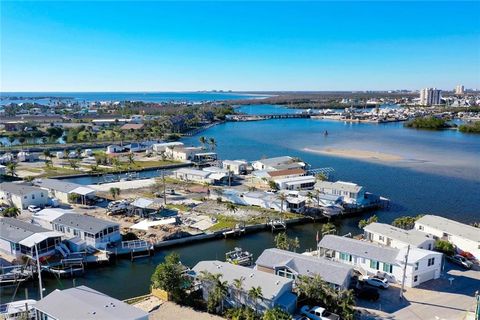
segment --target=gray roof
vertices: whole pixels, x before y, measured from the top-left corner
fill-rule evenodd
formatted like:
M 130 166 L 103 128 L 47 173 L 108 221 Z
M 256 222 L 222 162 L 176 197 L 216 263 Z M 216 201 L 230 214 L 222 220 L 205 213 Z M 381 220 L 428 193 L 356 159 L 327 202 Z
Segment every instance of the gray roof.
M 0 190 L 7 192 L 11 194 L 19 195 L 23 196 L 24 195 L 32 192 L 41 191 L 41 189 L 27 184 L 17 183 L 5 182 L 0 184 Z
M 438 216 L 432 215 L 425 215 L 415 222 L 416 224 L 420 224 L 434 228 L 445 232 L 449 234 L 464 238 L 476 242 L 480 242 L 480 229 L 472 226 L 455 221 Z
M 270 300 L 275 300 L 285 285 L 292 285 L 293 280 L 272 274 L 245 267 L 215 260 L 211 261 L 201 261 L 192 269 L 198 276 L 201 271 L 207 271 L 213 274 L 222 274 L 222 281 L 227 281 L 231 286 L 234 279 L 244 278 L 243 288 L 246 292 L 253 287 L 261 286 L 263 297 Z
M 426 240 L 434 240 L 429 235 L 423 232 L 414 229 L 412 230 L 406 230 L 389 225 L 388 224 L 378 223 L 375 222 L 368 225 L 364 228 L 365 231 L 385 236 L 392 239 L 416 246 L 422 245 Z
M 277 157 L 262 159 L 256 161 L 263 163 L 266 166 L 274 166 L 283 164 L 291 162 L 293 162 L 293 158 L 289 156 L 279 156 L 281 157 Z
M 115 222 L 96 218 L 94 217 L 81 214 L 70 213 L 66 213 L 52 221 L 52 223 L 59 224 L 71 227 L 95 234 L 99 232 L 108 227 L 114 226 L 118 226 L 119 224 Z
M 350 238 L 332 235 L 325 235 L 319 243 L 319 247 L 334 250 L 340 252 L 347 253 L 353 255 L 391 264 L 396 264 L 396 258 L 400 250 L 394 248 L 383 246 L 378 244 L 360 240 L 357 240 Z
M 41 178 L 43 179 L 37 179 L 33 181 L 34 184 L 39 187 L 46 188 L 46 189 L 59 191 L 67 193 L 77 188 L 82 187 L 82 185 L 76 183 L 68 182 L 57 179 L 45 179 Z
M 147 319 L 148 314 L 142 310 L 90 288 L 83 286 L 61 290 L 55 290 L 47 296 L 36 303 L 35 308 L 43 312 L 56 319 L 81 320 L 99 319 L 104 320 L 120 320 Z
M 323 258 L 305 255 L 288 251 L 273 248 L 264 250 L 255 263 L 259 266 L 265 267 L 270 269 L 274 269 L 280 267 L 286 267 L 300 275 L 310 276 L 317 274 L 321 276 L 321 278 L 327 282 L 341 286 L 344 285 L 351 275 L 352 269 L 350 266 Z
M 332 182 L 326 181 L 318 181 L 315 185 L 315 189 L 325 188 L 339 190 L 355 193 L 356 193 L 360 192 L 363 187 L 358 185 L 354 183 L 341 181 Z
M 36 233 L 41 232 L 47 232 L 52 231 L 36 225 L 13 218 L 4 217 L 0 219 L 0 238 L 4 239 L 11 242 L 17 243 L 26 238 Z

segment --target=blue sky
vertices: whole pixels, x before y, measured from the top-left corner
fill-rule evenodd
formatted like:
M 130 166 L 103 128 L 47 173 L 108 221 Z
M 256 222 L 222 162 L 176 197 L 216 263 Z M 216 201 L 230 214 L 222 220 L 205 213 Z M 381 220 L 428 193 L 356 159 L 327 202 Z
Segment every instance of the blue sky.
M 359 90 L 416 89 L 429 86 L 450 89 L 458 83 L 470 88 L 480 88 L 480 2 L 434 1 L 314 2 L 129 2 L 123 1 L 9 2 L 1 1 L 1 91 L 181 91 L 218 89 L 231 90 Z

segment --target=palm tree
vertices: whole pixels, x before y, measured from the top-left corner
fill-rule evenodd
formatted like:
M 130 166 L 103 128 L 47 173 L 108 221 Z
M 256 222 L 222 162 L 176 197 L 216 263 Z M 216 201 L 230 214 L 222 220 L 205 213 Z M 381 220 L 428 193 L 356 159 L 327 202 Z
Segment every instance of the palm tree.
M 200 271 L 200 279 L 204 284 L 204 286 L 208 292 L 209 300 L 212 301 L 213 305 L 211 305 L 211 309 L 216 309 L 219 303 L 223 314 L 224 300 L 228 293 L 228 281 L 221 281 L 222 274 L 213 274 L 207 271 Z
M 235 294 L 237 302 L 237 306 L 240 305 L 241 305 L 241 294 L 243 290 L 243 284 L 245 279 L 243 276 L 239 278 L 233 280 L 233 285 L 236 291 L 236 294 Z
M 248 292 L 248 297 L 252 300 L 253 300 L 254 305 L 254 309 L 257 314 L 258 312 L 258 299 L 263 300 L 263 296 L 261 287 L 259 286 L 257 287 L 252 287 Z
M 205 182 L 203 183 L 204 187 L 208 188 L 207 189 L 207 195 L 210 195 L 210 189 L 211 183 L 207 182 Z
M 226 203 L 226 207 L 228 211 L 230 211 L 234 214 L 238 209 L 236 205 L 232 203 Z
M 134 155 L 131 151 L 129 154 L 128 152 L 127 158 L 129 166 L 130 167 L 135 164 Z
M 12 162 L 7 163 L 6 168 L 6 170 L 7 174 L 13 177 L 13 176 L 17 176 L 16 170 L 18 165 L 17 163 L 12 161 Z
M 202 135 L 199 139 L 199 141 L 202 145 L 202 149 L 203 147 L 205 150 L 205 146 L 207 142 L 207 139 L 203 136 Z
M 117 196 L 120 195 L 120 188 L 112 187 L 109 190 L 110 194 L 112 195 L 113 199 L 116 199 Z
M 277 196 L 277 199 L 281 201 L 281 208 L 280 212 L 283 213 L 284 206 L 284 202 L 287 200 L 287 196 L 283 193 L 280 192 Z
M 17 207 L 13 206 L 12 207 L 5 209 L 2 213 L 3 216 L 6 217 L 10 217 L 14 218 L 18 216 L 20 213 L 20 211 Z
M 75 171 L 79 168 L 78 161 L 79 160 L 73 159 L 69 159 L 68 161 L 71 168 Z
M 212 152 L 213 151 L 214 151 L 216 147 L 217 143 L 216 145 L 216 141 L 212 136 L 210 139 L 209 137 L 209 141 L 208 143 L 210 144 Z

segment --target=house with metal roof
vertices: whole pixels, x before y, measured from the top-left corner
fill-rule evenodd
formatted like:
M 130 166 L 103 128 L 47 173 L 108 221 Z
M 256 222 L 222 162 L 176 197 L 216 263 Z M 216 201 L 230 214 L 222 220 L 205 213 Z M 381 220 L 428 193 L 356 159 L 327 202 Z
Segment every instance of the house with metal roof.
M 246 174 L 248 169 L 248 162 L 245 160 L 223 160 L 222 163 L 222 167 L 227 170 L 237 175 Z
M 37 187 L 32 186 L 28 184 L 20 183 L 2 182 L 4 183 L 0 183 L 0 202 L 9 205 L 13 205 L 20 209 L 27 209 L 29 205 L 34 205 L 39 207 L 43 207 L 47 204 L 48 200 L 48 192 Z
M 274 274 L 291 279 L 295 279 L 299 276 L 305 276 L 310 277 L 318 275 L 333 287 L 337 289 L 348 289 L 353 272 L 353 268 L 349 265 L 327 259 L 323 257 L 314 256 L 292 252 L 275 248 L 271 248 L 264 250 L 255 262 L 257 270 Z
M 279 189 L 284 190 L 309 190 L 313 188 L 317 179 L 313 176 L 307 175 L 305 176 L 298 176 L 278 178 L 274 178 L 273 180 L 277 185 Z
M 61 290 L 57 289 L 36 303 L 34 307 L 36 315 L 36 319 L 61 320 L 80 320 L 91 319 L 114 320 L 148 320 L 148 313 L 124 302 L 111 297 L 103 293 L 82 285 L 77 287 Z
M 318 254 L 323 257 L 353 266 L 355 270 L 365 275 L 380 275 L 392 282 L 401 282 L 405 271 L 405 285 L 409 287 L 414 287 L 424 282 L 440 277 L 443 254 L 436 252 L 422 249 L 410 246 L 410 247 L 398 249 L 367 241 L 332 235 L 325 235 L 318 245 Z
M 235 306 L 246 305 L 252 307 L 256 307 L 259 312 L 263 312 L 268 309 L 279 307 L 293 314 L 296 307 L 297 296 L 292 292 L 293 280 L 273 274 L 241 266 L 215 260 L 211 261 L 201 261 L 192 269 L 194 273 L 194 277 L 199 283 L 202 290 L 204 301 L 208 300 L 212 284 L 201 276 L 206 272 L 213 274 L 221 274 L 221 281 L 226 281 L 228 286 L 228 293 L 225 301 L 226 305 Z M 263 299 L 255 301 L 248 297 L 249 289 L 260 287 L 262 291 Z M 239 291 L 234 285 L 234 279 L 242 279 L 242 287 Z
M 434 250 L 435 239 L 430 235 L 416 229 L 406 230 L 392 226 L 392 225 L 374 222 L 364 227 L 364 238 L 367 240 L 391 247 L 400 249 L 409 245 L 419 248 L 429 250 Z
M 0 218 L 0 251 L 12 256 L 19 258 L 22 256 L 36 257 L 37 250 L 39 257 L 51 255 L 55 253 L 55 248 L 61 241 L 61 233 L 52 231 L 33 224 L 12 218 L 2 217 L 4 218 Z M 37 247 L 35 250 L 35 244 Z
M 106 249 L 107 245 L 121 240 L 120 227 L 119 223 L 101 219 L 91 216 L 73 213 L 66 213 L 53 220 L 52 225 L 53 230 L 60 232 L 71 238 L 77 238 L 85 242 L 86 245 L 101 249 Z
M 415 229 L 433 236 L 436 239 L 440 239 L 448 241 L 454 245 L 459 252 L 468 252 L 480 260 L 480 229 L 475 227 L 442 217 L 433 215 L 425 215 L 415 222 Z
M 265 170 L 270 171 L 281 170 L 285 170 L 299 168 L 305 168 L 306 166 L 305 162 L 298 161 L 292 157 L 288 156 L 279 156 L 281 157 L 276 157 L 257 160 L 252 162 L 252 167 L 256 170 Z
M 95 190 L 79 184 L 65 181 L 57 179 L 35 179 L 33 182 L 34 185 L 38 187 L 48 191 L 50 196 L 56 198 L 60 201 L 64 203 L 70 203 L 70 194 L 76 194 L 80 199 L 82 203 L 86 203 L 90 199 L 94 198 L 96 194 Z
M 315 184 L 314 188 L 323 194 L 335 196 L 341 196 L 343 201 L 350 204 L 362 204 L 365 200 L 365 188 L 354 183 L 341 181 L 332 182 L 328 181 L 319 181 Z

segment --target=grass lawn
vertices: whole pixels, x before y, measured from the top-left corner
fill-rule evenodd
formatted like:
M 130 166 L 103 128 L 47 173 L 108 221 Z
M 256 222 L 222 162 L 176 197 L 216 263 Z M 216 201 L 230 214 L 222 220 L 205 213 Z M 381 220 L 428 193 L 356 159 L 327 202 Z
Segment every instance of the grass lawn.
M 78 170 L 74 170 L 70 168 L 56 167 L 52 167 L 48 168 L 44 168 L 44 173 L 40 176 L 43 177 L 49 177 L 63 175 L 72 175 L 84 173 L 83 171 Z
M 261 216 L 253 217 L 246 221 L 236 219 L 233 217 L 221 215 L 216 215 L 215 218 L 217 218 L 217 223 L 208 229 L 210 231 L 218 231 L 224 229 L 230 229 L 234 228 L 236 224 L 243 222 L 248 225 L 262 224 L 266 222 L 266 217 L 275 218 L 284 218 L 288 220 L 293 219 L 304 217 L 300 214 L 286 212 L 281 213 L 276 211 L 254 207 L 248 207 L 248 209 L 253 209 L 264 212 L 266 214 Z

